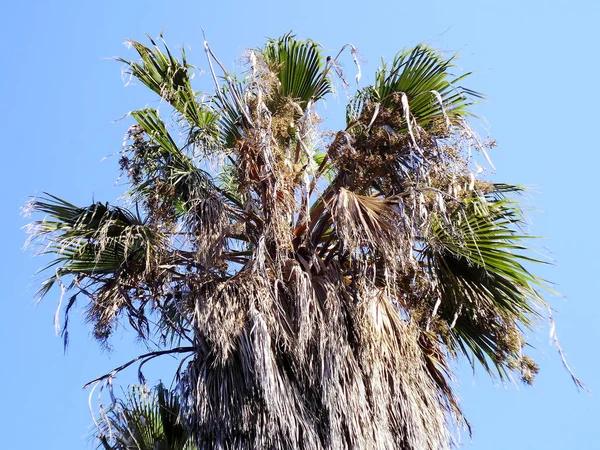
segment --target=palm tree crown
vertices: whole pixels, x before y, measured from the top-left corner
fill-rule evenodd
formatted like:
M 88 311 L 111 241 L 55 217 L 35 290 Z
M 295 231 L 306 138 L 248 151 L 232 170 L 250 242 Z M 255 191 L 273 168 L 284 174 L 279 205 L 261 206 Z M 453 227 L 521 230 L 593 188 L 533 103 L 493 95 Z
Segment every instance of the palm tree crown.
M 521 187 L 481 180 L 472 168 L 471 149 L 487 156 L 484 146 L 467 124 L 471 106 L 481 95 L 461 86 L 464 78 L 452 76 L 453 60 L 424 45 L 403 51 L 378 69 L 373 84 L 359 89 L 346 108 L 346 128 L 333 133 L 325 131 L 316 107 L 333 90 L 335 74 L 341 75 L 337 57 L 325 59 L 317 42 L 299 40 L 289 34 L 248 52 L 242 78 L 227 73 L 206 43 L 209 68 L 217 87 L 213 96 L 200 95 L 191 85 L 193 66 L 155 43 L 130 42 L 141 58 L 135 62 L 122 59 L 131 74 L 171 106 L 175 120 L 165 121 L 153 107 L 134 111 L 120 165 L 130 184 L 125 206 L 97 203 L 81 208 L 51 195 L 31 200 L 31 209 L 47 216 L 33 225 L 35 236 L 46 240 L 45 251 L 55 256 L 50 277 L 41 288 L 42 297 L 57 283 L 71 291 L 65 313 L 81 298 L 96 338 L 104 343 L 124 318 L 146 343 L 159 341 L 159 348 L 138 358 L 142 363 L 161 355 L 178 353 L 184 358 L 177 375 L 178 414 L 199 449 L 439 449 L 451 446 L 453 426 L 466 424 L 451 386 L 451 362 L 461 354 L 502 379 L 515 373 L 530 383 L 538 368 L 523 352 L 526 330 L 537 321 L 544 302 L 536 290 L 544 284 L 523 265 L 540 261 L 529 256 L 521 211 L 513 196 Z M 103 381 L 130 363 L 99 379 Z

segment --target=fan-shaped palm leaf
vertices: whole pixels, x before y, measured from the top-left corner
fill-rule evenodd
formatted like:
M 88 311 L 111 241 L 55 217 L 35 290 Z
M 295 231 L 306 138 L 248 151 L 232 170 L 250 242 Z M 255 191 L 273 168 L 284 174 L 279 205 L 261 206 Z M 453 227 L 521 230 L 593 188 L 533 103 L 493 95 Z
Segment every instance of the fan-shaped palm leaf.
M 331 91 L 331 83 L 327 76 L 327 68 L 323 60 L 318 43 L 308 40 L 304 41 L 298 40 L 291 34 L 287 34 L 278 39 L 270 39 L 264 50 L 265 62 L 277 75 L 280 85 L 277 90 L 280 97 L 290 99 L 298 103 L 303 110 L 310 100 L 314 102 L 322 98 Z
M 380 111 L 391 109 L 406 120 L 413 120 L 421 127 L 426 129 L 434 124 L 458 124 L 459 120 L 469 114 L 469 107 L 473 102 L 469 97 L 482 97 L 478 93 L 460 86 L 457 84 L 470 73 L 454 78 L 448 71 L 453 66 L 452 59 L 444 59 L 439 53 L 424 45 L 419 45 L 412 49 L 403 51 L 396 56 L 390 65 L 384 62 L 375 77 L 375 84 L 358 92 L 348 108 L 348 124 L 359 120 L 362 114 L 367 112 L 371 114 L 361 119 L 368 124 L 373 120 L 378 110 L 363 108 L 367 104 L 376 104 Z
M 144 386 L 131 386 L 125 399 L 118 402 L 104 415 L 104 420 L 97 434 L 101 444 L 105 450 L 192 450 L 197 448 L 188 430 L 178 397 L 161 384 L 148 391 Z
M 132 325 L 140 331 L 147 326 L 146 319 L 138 307 L 134 306 L 127 293 L 131 289 L 137 289 L 148 271 L 165 247 L 164 235 L 153 227 L 143 223 L 140 217 L 123 208 L 100 203 L 95 203 L 87 207 L 77 207 L 57 197 L 49 195 L 45 198 L 33 199 L 29 205 L 32 211 L 48 214 L 46 219 L 32 223 L 38 237 L 46 241 L 41 253 L 54 255 L 55 259 L 41 270 L 55 267 L 54 274 L 43 282 L 39 294 L 42 299 L 57 282 L 68 289 L 74 288 L 90 297 L 91 301 L 88 307 L 88 319 L 95 324 L 96 337 L 107 336 L 115 318 L 122 308 L 126 308 Z M 65 313 L 67 317 L 63 331 L 66 345 L 68 337 L 66 330 L 69 310 L 76 300 L 76 294 L 71 297 Z M 61 280 L 68 276 L 73 281 L 67 286 Z
M 48 194 L 46 198 L 33 199 L 30 203 L 32 211 L 48 214 L 49 218 L 33 223 L 40 234 L 50 240 L 43 253 L 58 255 L 46 268 L 59 265 L 55 275 L 44 282 L 40 295 L 44 296 L 60 275 L 91 275 L 114 274 L 128 264 L 128 270 L 133 270 L 132 264 L 142 264 L 138 270 L 143 270 L 150 251 L 158 244 L 158 236 L 145 226 L 139 217 L 122 208 L 110 206 L 100 203 L 95 203 L 86 208 L 77 207 L 57 197 Z
M 190 156 L 180 149 L 171 136 L 156 110 L 152 109 L 144 109 L 131 112 L 133 116 L 143 131 L 148 137 L 148 142 L 143 139 L 142 134 L 138 131 L 130 148 L 131 158 L 122 160 L 122 164 L 126 169 L 136 168 L 139 179 L 137 188 L 139 197 L 148 197 L 147 192 L 161 192 L 161 185 L 163 188 L 163 200 L 167 200 L 166 191 L 171 191 L 173 202 L 183 205 L 183 209 L 189 209 L 189 201 L 206 198 L 211 192 L 216 190 L 211 176 L 205 171 L 197 167 Z
M 469 351 L 489 371 L 491 362 L 501 376 L 511 369 L 510 365 L 519 361 L 524 340 L 514 329 L 515 324 L 530 325 L 539 312 L 534 308 L 544 304 L 536 289 L 544 286 L 544 282 L 533 275 L 522 265 L 526 262 L 539 263 L 543 261 L 524 255 L 531 250 L 522 243 L 532 237 L 519 232 L 519 228 L 522 224 L 522 215 L 515 203 L 507 198 L 498 199 L 497 196 L 514 189 L 505 186 L 501 186 L 490 195 L 474 197 L 464 202 L 464 206 L 450 218 L 450 224 L 434 219 L 429 243 L 423 254 L 440 290 L 439 307 L 436 312 L 447 323 L 447 343 L 451 348 L 460 349 L 469 356 Z
M 207 131 L 208 135 L 214 134 L 217 114 L 206 105 L 197 100 L 198 95 L 191 86 L 191 77 L 189 71 L 193 67 L 187 64 L 185 53 L 182 49 L 182 61 L 177 60 L 171 53 L 168 47 L 164 45 L 166 54 L 162 52 L 153 39 L 149 38 L 154 48 L 149 48 L 136 41 L 129 41 L 141 58 L 141 62 L 129 61 L 121 58 L 117 59 L 126 64 L 131 74 L 172 105 L 188 122 L 190 126 Z

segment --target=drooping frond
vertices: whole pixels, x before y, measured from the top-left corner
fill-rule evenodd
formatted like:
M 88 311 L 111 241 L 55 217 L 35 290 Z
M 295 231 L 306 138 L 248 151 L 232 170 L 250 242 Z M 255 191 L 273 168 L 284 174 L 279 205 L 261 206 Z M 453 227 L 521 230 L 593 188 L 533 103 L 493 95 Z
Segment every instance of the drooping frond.
M 123 208 L 113 207 L 99 203 L 95 203 L 85 208 L 77 207 L 57 197 L 48 194 L 46 198 L 33 199 L 30 204 L 32 212 L 48 213 L 48 218 L 33 224 L 40 236 L 46 237 L 49 241 L 42 252 L 58 256 L 47 267 L 60 265 L 56 275 L 46 281 L 40 294 L 45 295 L 60 274 L 79 274 L 92 275 L 113 274 L 125 265 L 139 264 L 145 267 L 147 255 L 147 251 L 151 251 L 151 247 L 148 243 L 152 237 L 139 218 Z
M 96 336 L 100 338 L 108 337 L 117 316 L 125 309 L 133 326 L 141 332 L 148 323 L 138 307 L 134 306 L 127 292 L 138 287 L 150 274 L 157 259 L 166 246 L 164 235 L 151 225 L 145 224 L 139 216 L 123 208 L 96 203 L 86 207 L 77 207 L 57 197 L 49 195 L 30 202 L 31 211 L 47 214 L 46 218 L 32 224 L 38 238 L 42 239 L 42 253 L 54 255 L 55 259 L 43 269 L 54 268 L 54 274 L 43 282 L 39 293 L 41 298 L 58 282 L 68 289 L 75 289 L 93 299 L 88 308 L 88 320 L 94 323 Z M 77 298 L 76 293 L 70 299 L 66 314 Z M 69 276 L 71 280 L 68 286 L 61 280 Z
M 479 195 L 466 200 L 463 207 L 451 216 L 450 225 L 435 219 L 423 256 L 438 286 L 439 294 L 437 313 L 444 322 L 443 340 L 454 350 L 462 350 L 469 358 L 472 354 L 487 370 L 491 370 L 490 363 L 502 377 L 510 370 L 519 369 L 525 342 L 517 326 L 531 327 L 533 318 L 538 316 L 544 303 L 536 289 L 544 287 L 544 282 L 530 273 L 522 264 L 543 262 L 527 255 L 530 249 L 523 243 L 531 238 L 522 232 L 522 214 L 514 202 L 506 198 L 497 199 L 506 188 L 501 186 L 485 196 Z

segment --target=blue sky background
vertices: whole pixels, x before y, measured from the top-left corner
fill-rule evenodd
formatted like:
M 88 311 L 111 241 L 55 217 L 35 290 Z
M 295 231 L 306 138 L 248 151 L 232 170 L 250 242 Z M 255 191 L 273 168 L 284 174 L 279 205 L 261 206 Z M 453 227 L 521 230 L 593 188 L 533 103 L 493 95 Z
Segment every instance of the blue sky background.
M 546 237 L 541 243 L 557 263 L 541 269 L 540 275 L 553 281 L 565 298 L 548 298 L 554 308 L 559 337 L 575 372 L 588 386 L 592 393 L 578 393 L 549 341 L 547 328 L 542 328 L 533 340 L 536 349 L 531 352 L 542 368 L 534 387 L 494 385 L 480 369 L 474 375 L 464 364 L 456 368 L 464 409 L 474 428 L 472 445 L 466 436 L 462 447 L 469 450 L 600 449 L 598 392 L 600 383 L 598 308 L 599 242 L 594 236 L 598 220 L 596 189 L 600 161 L 597 142 L 599 94 L 596 85 L 599 71 L 597 22 L 600 17 L 600 3 L 593 1 L 454 1 L 354 3 L 306 0 L 302 2 L 255 2 L 147 1 L 29 1 L 12 2 L 3 5 L 4 32 L 0 47 L 0 123 L 4 168 L 0 182 L 2 197 L 1 208 L 3 319 L 0 323 L 0 383 L 3 403 L 0 407 L 1 448 L 11 450 L 38 448 L 69 450 L 93 448 L 87 439 L 91 423 L 83 384 L 143 351 L 126 332 L 114 337 L 114 351 L 108 354 L 92 341 L 87 326 L 74 313 L 69 352 L 63 356 L 62 341 L 54 335 L 52 319 L 59 292 L 54 292 L 35 308 L 33 299 L 38 279 L 31 275 L 44 261 L 22 250 L 26 220 L 18 214 L 30 195 L 48 191 L 77 204 L 89 204 L 92 199 L 113 202 L 121 192 L 115 185 L 119 158 L 102 159 L 119 150 L 130 120 L 114 122 L 130 110 L 157 103 L 153 95 L 139 86 L 124 87 L 119 63 L 105 59 L 114 56 L 135 57 L 122 45 L 126 37 L 143 41 L 145 32 L 156 37 L 162 29 L 171 47 L 186 45 L 190 62 L 206 68 L 201 31 L 202 26 L 213 49 L 223 62 L 233 61 L 247 47 L 255 47 L 290 30 L 321 42 L 329 54 L 351 41 L 362 55 L 363 84 L 370 82 L 382 56 L 389 59 L 403 47 L 425 42 L 450 53 L 460 52 L 458 72 L 475 71 L 466 85 L 489 96 L 475 111 L 486 120 L 478 127 L 500 143 L 490 154 L 498 170 L 487 173 L 491 180 L 524 184 L 533 188 L 525 201 L 536 209 L 530 212 L 532 233 Z M 332 128 L 342 123 L 341 107 L 345 101 L 343 93 L 322 111 Z M 355 73 L 349 58 L 345 69 L 350 80 Z M 200 76 L 198 86 L 210 87 L 208 76 Z M 124 383 L 133 380 L 135 370 L 119 378 Z M 165 365 L 150 370 L 159 373 Z

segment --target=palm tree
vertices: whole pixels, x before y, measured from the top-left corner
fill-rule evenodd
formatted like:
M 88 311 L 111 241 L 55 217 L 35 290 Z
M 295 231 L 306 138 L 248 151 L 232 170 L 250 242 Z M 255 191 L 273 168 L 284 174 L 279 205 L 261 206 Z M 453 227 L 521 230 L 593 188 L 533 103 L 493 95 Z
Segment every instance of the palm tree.
M 40 291 L 42 297 L 56 284 L 71 292 L 64 314 L 82 297 L 96 338 L 105 344 L 119 321 L 125 319 L 146 343 L 157 347 L 94 381 L 102 383 L 127 366 L 171 353 L 182 357 L 176 390 L 186 423 L 198 449 L 444 449 L 452 445 L 453 428 L 467 425 L 451 386 L 451 364 L 461 355 L 503 380 L 515 374 L 531 383 L 538 367 L 523 351 L 527 344 L 524 332 L 543 317 L 544 303 L 537 290 L 545 284 L 525 267 L 538 262 L 528 251 L 521 210 L 514 199 L 521 187 L 482 180 L 473 168 L 471 149 L 487 158 L 486 148 L 469 126 L 470 107 L 481 95 L 462 86 L 463 77 L 452 76 L 453 60 L 424 45 L 404 51 L 378 69 L 373 84 L 359 89 L 347 106 L 345 129 L 326 132 L 316 107 L 333 90 L 336 73 L 343 79 L 337 57 L 324 59 L 320 45 L 288 34 L 248 53 L 242 78 L 227 72 L 206 43 L 208 65 L 216 86 L 214 96 L 202 95 L 191 86 L 194 67 L 151 39 L 151 46 L 130 42 L 141 58 L 137 61 L 123 60 L 132 75 L 158 95 L 171 111 L 168 122 L 153 108 L 135 110 L 120 163 L 131 187 L 121 207 L 98 202 L 81 208 L 51 195 L 31 200 L 31 211 L 47 215 L 32 226 L 34 235 L 46 242 L 44 251 L 53 255 L 52 272 Z

